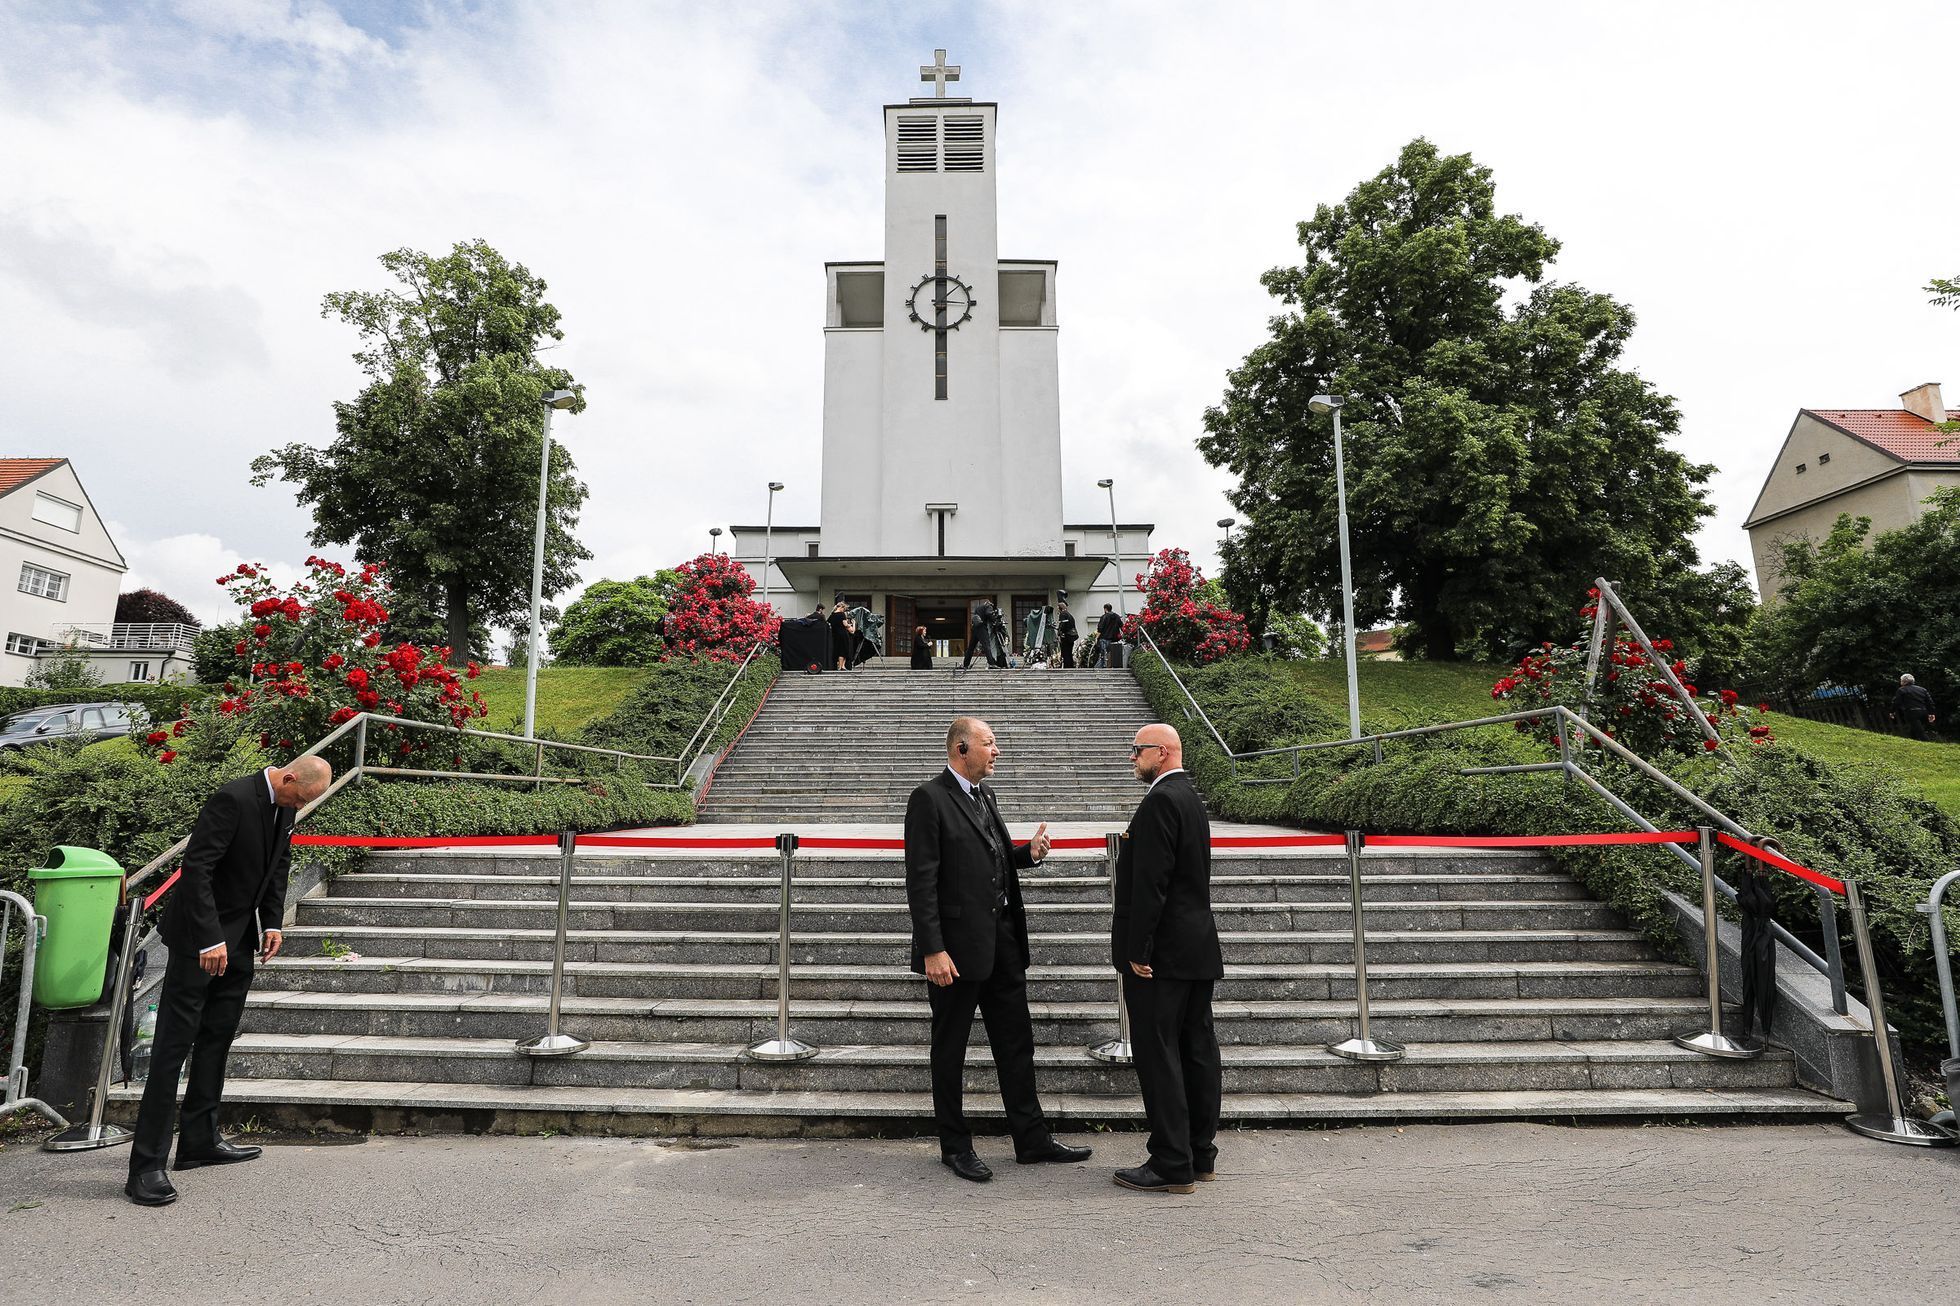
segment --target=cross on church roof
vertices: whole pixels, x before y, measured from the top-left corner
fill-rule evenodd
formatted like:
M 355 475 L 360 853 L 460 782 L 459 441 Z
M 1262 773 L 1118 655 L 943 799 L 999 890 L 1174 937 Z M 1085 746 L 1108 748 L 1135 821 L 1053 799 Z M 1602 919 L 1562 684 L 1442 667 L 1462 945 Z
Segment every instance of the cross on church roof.
M 935 49 L 935 64 L 919 67 L 921 82 L 931 82 L 935 84 L 935 98 L 946 98 L 946 82 L 960 80 L 960 68 L 957 64 L 949 66 L 945 62 L 947 51 L 943 49 Z

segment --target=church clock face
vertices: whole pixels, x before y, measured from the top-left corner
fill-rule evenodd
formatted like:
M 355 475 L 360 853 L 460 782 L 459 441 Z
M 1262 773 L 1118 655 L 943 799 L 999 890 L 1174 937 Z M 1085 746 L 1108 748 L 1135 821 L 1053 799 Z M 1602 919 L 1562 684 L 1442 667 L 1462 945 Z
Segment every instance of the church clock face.
M 971 289 L 957 277 L 948 275 L 942 278 L 936 275 L 922 278 L 912 288 L 908 300 L 909 318 L 925 331 L 957 329 L 972 316 L 974 301 Z M 944 317 L 938 316 L 943 308 Z

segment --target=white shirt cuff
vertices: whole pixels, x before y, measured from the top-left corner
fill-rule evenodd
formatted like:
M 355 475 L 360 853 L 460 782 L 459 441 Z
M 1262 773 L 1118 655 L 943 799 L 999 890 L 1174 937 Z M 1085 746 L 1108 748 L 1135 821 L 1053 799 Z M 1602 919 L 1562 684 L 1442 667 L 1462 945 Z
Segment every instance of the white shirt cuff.
M 199 950 L 200 957 L 227 945 L 220 943 Z

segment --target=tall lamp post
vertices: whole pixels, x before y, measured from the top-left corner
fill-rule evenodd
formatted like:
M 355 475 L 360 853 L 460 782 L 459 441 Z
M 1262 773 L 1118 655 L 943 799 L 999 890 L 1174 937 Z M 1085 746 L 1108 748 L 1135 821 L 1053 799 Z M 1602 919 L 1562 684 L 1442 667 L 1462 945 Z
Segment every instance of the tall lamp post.
M 1124 581 L 1121 564 L 1120 540 L 1113 491 L 1113 479 L 1105 478 L 1097 482 L 1098 487 L 1108 491 L 1110 510 L 1110 527 L 1112 542 L 1112 562 L 1115 566 L 1119 613 L 1127 625 L 1127 610 Z
M 1233 518 L 1228 517 L 1217 520 L 1216 525 L 1224 531 L 1224 545 L 1229 547 L 1231 530 L 1237 521 Z
M 709 533 L 711 537 L 711 556 L 718 554 L 718 541 L 723 532 L 722 527 L 716 526 L 710 528 Z
M 1361 734 L 1356 663 L 1356 641 L 1353 610 L 1353 588 L 1350 555 L 1348 516 L 1345 493 L 1343 443 L 1340 411 L 1345 398 L 1339 395 L 1319 394 L 1310 399 L 1309 410 L 1317 414 L 1332 412 L 1337 483 L 1337 515 L 1342 578 L 1344 639 L 1351 738 L 1359 738 Z
M 543 394 L 544 413 L 540 476 L 535 529 L 530 621 L 527 642 L 524 732 L 526 738 L 535 739 L 535 708 L 547 520 L 547 506 L 553 414 L 557 411 L 570 408 L 577 400 L 572 390 L 554 389 Z
M 765 556 L 762 574 L 763 603 L 770 606 L 770 573 L 772 558 L 773 499 L 775 494 L 784 488 L 783 483 L 771 481 L 768 484 L 768 504 L 765 521 Z

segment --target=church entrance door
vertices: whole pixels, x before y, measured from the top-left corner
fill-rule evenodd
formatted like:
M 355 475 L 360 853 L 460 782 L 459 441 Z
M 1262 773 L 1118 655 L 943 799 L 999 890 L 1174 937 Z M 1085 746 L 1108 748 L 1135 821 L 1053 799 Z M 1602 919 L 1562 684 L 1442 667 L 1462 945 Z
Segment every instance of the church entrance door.
M 931 596 L 921 596 L 916 599 L 916 625 L 924 625 L 936 657 L 955 657 L 964 655 L 967 632 L 967 605 L 960 600 Z

